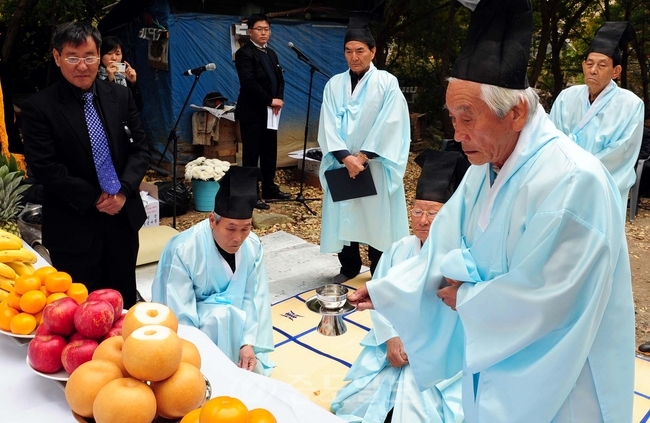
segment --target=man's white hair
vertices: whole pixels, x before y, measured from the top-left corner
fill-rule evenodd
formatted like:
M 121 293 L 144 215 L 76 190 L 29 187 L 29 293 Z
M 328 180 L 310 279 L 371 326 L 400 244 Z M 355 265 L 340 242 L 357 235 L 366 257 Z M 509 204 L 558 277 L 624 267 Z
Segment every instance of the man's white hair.
M 499 119 L 503 119 L 510 110 L 517 105 L 523 102 L 527 103 L 528 107 L 528 113 L 526 122 L 529 122 L 535 114 L 539 103 L 539 98 L 532 86 L 525 89 L 510 89 L 487 84 L 480 84 L 481 90 L 481 98 Z M 459 79 L 450 77 L 447 81 L 452 82 Z

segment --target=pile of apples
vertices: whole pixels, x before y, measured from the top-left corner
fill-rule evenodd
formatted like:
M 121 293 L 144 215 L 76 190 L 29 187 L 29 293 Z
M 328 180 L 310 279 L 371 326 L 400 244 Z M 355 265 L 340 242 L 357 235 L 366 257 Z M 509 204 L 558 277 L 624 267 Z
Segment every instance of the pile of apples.
M 63 369 L 70 374 L 83 363 L 90 361 L 99 343 L 108 338 L 121 335 L 124 318 L 122 314 L 123 306 L 123 298 L 118 291 L 111 289 L 100 289 L 89 294 L 85 301 L 79 304 L 73 298 L 65 297 L 52 302 L 45 307 L 42 314 L 43 324 L 38 326 L 34 337 L 28 346 L 28 354 L 29 362 L 35 370 L 45 373 L 55 373 Z
M 142 302 L 135 305 L 124 316 L 121 335 L 108 338 L 99 344 L 91 360 L 82 364 L 72 372 L 66 384 L 65 397 L 73 413 L 85 418 L 93 418 L 98 423 L 150 423 L 158 416 L 167 419 L 179 419 L 189 412 L 202 406 L 206 398 L 206 382 L 200 370 L 201 358 L 197 347 L 192 343 L 177 336 L 178 322 L 172 310 L 163 304 Z

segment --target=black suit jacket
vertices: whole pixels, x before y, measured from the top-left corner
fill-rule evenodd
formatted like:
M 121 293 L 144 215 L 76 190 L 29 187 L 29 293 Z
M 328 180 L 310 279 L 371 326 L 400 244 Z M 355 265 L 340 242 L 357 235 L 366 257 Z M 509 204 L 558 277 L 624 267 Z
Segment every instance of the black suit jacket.
M 67 81 L 62 80 L 24 100 L 21 106 L 26 161 L 31 173 L 44 188 L 43 211 L 43 240 L 46 247 L 61 250 L 78 251 L 88 247 L 101 213 L 94 207 L 102 191 L 100 187 L 93 159 L 92 149 L 81 101 L 74 89 Z M 134 99 L 128 88 L 107 81 L 95 80 L 95 94 L 105 126 L 112 158 L 121 186 L 120 192 L 126 195 L 125 205 L 116 218 L 125 221 L 136 234 L 147 217 L 139 193 L 139 186 L 148 167 L 149 151 L 144 132 L 141 127 Z M 131 136 L 127 136 L 126 125 L 130 130 Z
M 274 50 L 267 47 L 267 53 L 261 51 L 250 42 L 239 48 L 235 55 L 235 62 L 240 83 L 240 91 L 236 107 L 235 115 L 236 119 L 245 122 L 267 123 L 267 107 L 271 105 L 273 98 L 283 98 L 284 80 L 281 67 L 278 62 L 278 58 Z M 269 55 L 277 80 L 277 94 L 273 96 L 271 81 L 267 68 L 262 61 L 264 53 Z

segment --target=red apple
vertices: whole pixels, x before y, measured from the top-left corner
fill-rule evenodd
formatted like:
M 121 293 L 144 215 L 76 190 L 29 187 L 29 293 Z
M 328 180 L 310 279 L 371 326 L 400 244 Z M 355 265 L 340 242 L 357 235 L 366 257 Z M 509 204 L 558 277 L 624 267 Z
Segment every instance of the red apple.
M 91 339 L 84 336 L 78 332 L 74 332 L 68 339 L 68 342 L 71 342 L 76 340 Z
M 61 336 L 57 335 L 38 335 L 30 341 L 28 348 L 28 353 L 29 361 L 34 369 L 44 373 L 53 373 L 58 371 L 63 367 L 61 358 L 62 352 L 67 344 L 65 339 Z
M 122 314 L 113 324 L 113 328 L 119 328 L 121 329 L 123 325 L 125 314 Z
M 35 333 L 35 337 L 36 336 L 42 335 L 40 336 L 49 335 L 56 335 L 50 331 L 44 324 L 40 324 L 37 328 Z
M 114 321 L 114 309 L 110 302 L 102 300 L 88 300 L 78 306 L 74 316 L 74 325 L 77 331 L 84 337 L 94 339 L 99 339 L 107 333 L 111 328 Z
M 120 327 L 113 327 L 102 337 L 100 343 L 106 339 L 112 337 L 117 336 L 121 336 L 122 334 L 122 328 Z
M 99 344 L 97 341 L 90 339 L 79 339 L 81 340 L 76 340 L 69 343 L 65 347 L 61 353 L 61 361 L 65 370 L 70 374 L 78 367 L 85 362 L 90 361 L 95 350 Z
M 43 311 L 43 321 L 48 330 L 55 334 L 63 336 L 68 336 L 75 332 L 74 317 L 76 309 L 79 307 L 78 303 L 70 297 L 65 297 L 54 301 L 45 307 Z
M 87 297 L 86 301 L 90 301 L 103 300 L 109 302 L 113 306 L 114 310 L 114 321 L 118 320 L 122 314 L 123 308 L 123 298 L 120 292 L 116 290 L 112 289 L 101 289 L 91 292 Z

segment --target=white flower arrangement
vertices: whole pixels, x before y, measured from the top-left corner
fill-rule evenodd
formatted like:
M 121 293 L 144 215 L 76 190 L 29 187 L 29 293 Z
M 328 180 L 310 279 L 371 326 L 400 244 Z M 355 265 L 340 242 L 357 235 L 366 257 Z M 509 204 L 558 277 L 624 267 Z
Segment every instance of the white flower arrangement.
M 218 159 L 207 159 L 203 156 L 185 164 L 185 179 L 189 181 L 193 179 L 207 181 L 219 181 L 228 170 L 231 164 L 226 161 L 222 161 Z

